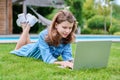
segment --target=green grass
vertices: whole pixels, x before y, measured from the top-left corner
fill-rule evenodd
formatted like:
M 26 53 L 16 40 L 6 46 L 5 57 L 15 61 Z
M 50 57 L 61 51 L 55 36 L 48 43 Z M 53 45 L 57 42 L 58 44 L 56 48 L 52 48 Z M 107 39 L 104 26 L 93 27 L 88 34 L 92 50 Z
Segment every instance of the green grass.
M 73 71 L 69 69 L 62 69 L 57 67 L 57 65 L 52 64 L 48 64 L 44 63 L 41 61 L 30 58 L 21 57 L 14 55 L 8 53 L 15 48 L 15 44 L 0 44 L 0 80 L 120 80 L 120 43 L 112 43 L 111 52 L 109 59 L 108 67 L 107 68 L 97 69 L 91 69 L 85 70 Z M 73 52 L 75 49 L 75 44 L 73 44 Z

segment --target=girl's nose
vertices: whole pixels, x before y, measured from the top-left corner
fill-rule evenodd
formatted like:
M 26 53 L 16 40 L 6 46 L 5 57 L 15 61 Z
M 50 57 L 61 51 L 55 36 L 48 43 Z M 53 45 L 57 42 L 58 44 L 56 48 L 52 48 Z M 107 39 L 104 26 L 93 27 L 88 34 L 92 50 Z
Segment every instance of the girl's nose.
M 69 33 L 71 31 L 68 29 L 66 29 L 66 33 Z

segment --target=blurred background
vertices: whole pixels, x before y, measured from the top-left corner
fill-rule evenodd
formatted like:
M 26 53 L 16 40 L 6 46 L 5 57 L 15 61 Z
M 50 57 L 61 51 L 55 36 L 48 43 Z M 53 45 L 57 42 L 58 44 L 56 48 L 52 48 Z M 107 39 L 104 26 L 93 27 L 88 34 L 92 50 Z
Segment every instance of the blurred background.
M 120 35 L 120 0 L 0 0 L 0 35 L 13 34 L 19 34 L 21 33 L 21 29 L 16 23 L 17 15 L 24 12 L 25 13 L 30 13 L 37 17 L 39 20 L 39 22 L 34 25 L 35 26 L 31 28 L 30 33 L 35 34 L 37 34 L 42 30 L 46 28 L 49 21 L 51 21 L 56 12 L 62 9 L 69 9 L 75 16 L 78 22 L 78 27 L 76 33 L 77 34 L 90 34 L 111 35 Z

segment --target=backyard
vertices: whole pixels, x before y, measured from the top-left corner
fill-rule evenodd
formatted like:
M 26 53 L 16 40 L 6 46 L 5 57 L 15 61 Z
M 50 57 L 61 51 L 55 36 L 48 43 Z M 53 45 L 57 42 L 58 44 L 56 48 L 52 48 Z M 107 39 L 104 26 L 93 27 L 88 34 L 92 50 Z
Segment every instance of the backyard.
M 91 69 L 75 71 L 68 69 L 62 69 L 57 67 L 57 65 L 52 64 L 48 64 L 41 62 L 43 61 L 36 60 L 31 58 L 19 57 L 15 55 L 9 54 L 10 51 L 14 49 L 15 45 L 16 44 L 11 43 L 5 44 L 0 44 L 0 80 L 120 80 L 120 47 L 120 43 L 116 42 L 118 43 L 112 43 L 110 56 L 109 58 L 109 62 L 107 68 L 97 69 Z M 75 48 L 75 44 L 72 44 L 72 47 L 74 53 Z

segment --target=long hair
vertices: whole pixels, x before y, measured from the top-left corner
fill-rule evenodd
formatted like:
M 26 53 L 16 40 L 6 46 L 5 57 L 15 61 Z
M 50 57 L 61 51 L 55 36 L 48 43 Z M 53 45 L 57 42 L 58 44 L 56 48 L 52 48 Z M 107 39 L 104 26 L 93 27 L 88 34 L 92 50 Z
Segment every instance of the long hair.
M 72 13 L 66 10 L 62 10 L 57 13 L 56 14 L 53 18 L 52 23 L 49 27 L 48 30 L 48 36 L 47 34 L 45 41 L 46 39 L 46 42 L 50 45 L 57 46 L 61 43 L 65 44 L 73 42 L 75 38 L 75 33 L 74 35 L 77 25 L 76 20 Z M 55 27 L 57 22 L 57 24 L 59 24 L 65 21 L 69 21 L 67 22 L 73 23 L 73 27 L 71 33 L 65 38 L 63 38 L 61 39 L 60 35 L 57 31 Z

